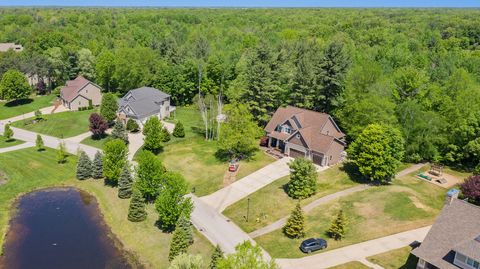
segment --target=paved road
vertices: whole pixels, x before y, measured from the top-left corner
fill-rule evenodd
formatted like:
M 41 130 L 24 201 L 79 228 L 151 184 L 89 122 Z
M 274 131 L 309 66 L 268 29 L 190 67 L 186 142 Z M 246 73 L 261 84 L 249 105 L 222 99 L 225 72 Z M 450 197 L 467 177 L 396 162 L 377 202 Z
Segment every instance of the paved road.
M 278 179 L 288 175 L 290 171 L 288 165 L 292 158 L 284 157 L 256 171 L 249 175 L 214 193 L 200 198 L 204 202 L 221 212 L 227 207 L 242 199 L 250 194 L 255 192 L 267 185 Z M 329 167 L 317 167 L 318 171 L 323 171 Z
M 129 133 L 128 136 L 129 141 L 128 148 L 129 152 L 128 155 L 128 160 L 131 161 L 132 161 L 134 157 L 136 152 L 143 146 L 144 140 L 144 135 L 140 132 L 136 132 L 138 133 Z
M 45 147 L 53 148 L 54 149 L 58 149 L 60 143 L 63 141 L 66 147 L 66 151 L 72 154 L 77 154 L 79 150 L 85 151 L 89 157 L 93 158 L 96 152 L 101 150 L 94 147 L 89 146 L 65 139 L 61 139 L 54 137 L 45 135 L 41 135 L 44 142 Z M 36 139 L 38 133 L 33 132 L 13 127 L 10 128 L 14 131 L 14 138 L 17 139 L 32 143 L 35 143 Z M 0 122 L 0 133 L 3 133 L 4 125 Z
M 213 208 L 208 205 L 196 196 L 191 194 L 191 198 L 194 205 L 194 209 L 191 216 L 191 220 L 195 227 L 214 245 L 219 245 L 224 252 L 228 254 L 235 252 L 235 246 L 245 241 L 249 241 L 253 244 L 257 244 L 249 236 L 234 223 Z M 270 256 L 264 250 L 264 257 L 268 260 L 270 260 Z
M 423 241 L 431 226 L 425 227 L 392 235 L 372 240 L 325 252 L 298 259 L 277 259 L 276 261 L 279 266 L 284 269 L 311 268 L 327 268 L 354 261 L 361 261 L 370 256 L 408 246 L 416 241 Z
M 316 200 L 302 207 L 305 213 L 307 213 L 317 207 L 323 204 L 327 203 L 331 201 L 354 193 L 360 191 L 362 191 L 370 187 L 370 185 L 360 185 L 348 189 L 331 194 L 327 195 Z M 286 216 L 269 225 L 255 231 L 248 235 L 254 238 L 260 236 L 281 228 L 284 226 L 289 216 Z
M 35 146 L 35 143 L 27 142 L 21 144 L 9 147 L 4 148 L 0 148 L 0 153 L 4 153 L 17 150 L 23 149 Z

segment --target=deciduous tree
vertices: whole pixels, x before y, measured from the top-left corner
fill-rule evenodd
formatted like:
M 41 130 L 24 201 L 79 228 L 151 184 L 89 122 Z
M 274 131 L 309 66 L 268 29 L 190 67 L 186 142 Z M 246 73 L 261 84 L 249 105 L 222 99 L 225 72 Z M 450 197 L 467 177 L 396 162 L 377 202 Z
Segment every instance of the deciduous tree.
M 136 186 L 140 191 L 143 195 L 147 201 L 154 201 L 158 195 L 160 191 L 161 184 L 163 180 L 163 174 L 165 173 L 165 169 L 160 160 L 152 153 L 148 151 L 142 150 L 138 155 L 137 160 L 138 164 L 136 172 Z
M 4 131 L 3 136 L 6 141 L 10 141 L 12 138 L 14 134 L 13 130 L 11 129 L 10 124 L 6 124 L 4 127 Z
M 43 151 L 45 149 L 43 140 L 40 134 L 37 134 L 36 141 L 36 145 L 37 151 Z
M 475 203 L 480 203 L 480 175 L 475 175 L 468 177 L 460 186 L 463 195 L 471 201 Z
M 269 261 L 264 261 L 261 248 L 257 245 L 253 246 L 250 241 L 245 241 L 235 247 L 236 252 L 228 255 L 223 259 L 219 260 L 217 268 L 220 269 L 248 269 L 252 268 L 261 269 L 278 269 L 278 267 L 273 260 Z
M 60 142 L 57 151 L 57 163 L 62 164 L 66 162 L 67 160 L 67 155 L 68 157 L 66 150 L 64 142 Z
M 173 260 L 168 268 L 169 269 L 200 269 L 204 268 L 204 263 L 201 255 L 194 255 L 183 253 L 177 256 L 176 256 L 174 260 Z
M 106 121 L 104 120 L 102 116 L 96 113 L 92 113 L 89 118 L 89 122 L 90 122 L 89 128 L 93 135 L 92 135 L 94 139 L 96 139 L 100 138 L 104 135 L 106 130 L 108 129 L 108 125 Z
M 100 114 L 109 124 L 113 123 L 117 116 L 118 105 L 116 96 L 114 94 L 110 93 L 104 93 L 102 97 L 102 102 L 100 108 Z
M 29 97 L 32 91 L 32 89 L 29 84 L 27 79 L 20 71 L 12 69 L 4 73 L 0 82 L 0 99 L 7 100 L 7 101 L 21 99 Z
M 318 175 L 315 167 L 311 161 L 303 158 L 298 158 L 289 163 L 290 171 L 290 180 L 287 184 L 286 190 L 289 196 L 295 199 L 303 199 L 309 197 L 315 193 L 317 189 L 317 179 Z
M 144 142 L 144 148 L 152 152 L 157 153 L 162 149 L 162 125 L 160 121 L 157 117 L 150 117 L 146 122 L 143 129 L 143 134 L 145 135 Z
M 137 132 L 139 130 L 139 126 L 137 122 L 134 120 L 130 118 L 129 118 L 127 122 L 126 129 L 131 132 Z
M 106 179 L 112 184 L 116 185 L 120 176 L 120 174 L 127 161 L 128 150 L 125 144 L 122 140 L 118 139 L 113 139 L 113 140 L 106 142 L 104 147 L 103 166 L 103 174 Z

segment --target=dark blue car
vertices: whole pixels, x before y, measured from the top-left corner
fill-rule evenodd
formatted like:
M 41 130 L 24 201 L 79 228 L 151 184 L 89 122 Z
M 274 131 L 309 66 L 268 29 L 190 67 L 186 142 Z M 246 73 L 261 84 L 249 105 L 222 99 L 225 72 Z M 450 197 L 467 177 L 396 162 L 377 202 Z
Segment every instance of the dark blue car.
M 310 238 L 303 241 L 300 246 L 300 250 L 305 253 L 310 253 L 314 251 L 323 249 L 327 248 L 327 244 L 326 240 L 319 238 Z

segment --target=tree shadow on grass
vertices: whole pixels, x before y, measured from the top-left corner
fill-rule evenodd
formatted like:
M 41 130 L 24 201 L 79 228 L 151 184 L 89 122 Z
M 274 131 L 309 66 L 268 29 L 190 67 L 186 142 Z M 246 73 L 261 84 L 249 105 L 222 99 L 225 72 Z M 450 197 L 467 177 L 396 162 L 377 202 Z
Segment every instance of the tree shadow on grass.
M 27 98 L 25 99 L 21 99 L 15 100 L 5 103 L 4 107 L 12 107 L 24 105 L 28 104 L 33 102 L 33 99 Z
M 339 169 L 344 172 L 347 173 L 350 179 L 355 182 L 365 184 L 376 184 L 374 183 L 373 183 L 361 174 L 358 169 L 355 165 L 349 162 L 345 162 Z
M 413 254 L 409 254 L 409 255 L 405 264 L 398 268 L 401 269 L 415 269 L 417 265 L 418 261 L 418 257 L 414 256 Z M 411 247 L 411 251 L 419 246 L 420 246 L 420 242 L 416 241 L 408 245 Z
M 163 232 L 166 233 L 171 233 L 175 230 L 175 226 L 163 227 L 162 228 L 162 224 L 160 220 L 158 220 L 155 222 L 155 226 Z

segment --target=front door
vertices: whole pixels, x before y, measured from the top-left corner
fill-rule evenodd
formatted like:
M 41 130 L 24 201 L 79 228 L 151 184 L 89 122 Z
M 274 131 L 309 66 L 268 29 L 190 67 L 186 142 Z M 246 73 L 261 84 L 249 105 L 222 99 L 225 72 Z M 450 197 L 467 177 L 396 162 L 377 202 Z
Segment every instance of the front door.
M 271 147 L 276 148 L 277 146 L 277 139 L 275 138 L 271 138 L 270 148 Z
M 285 142 L 281 140 L 279 142 L 279 148 L 281 151 L 282 152 L 286 151 L 285 150 Z

